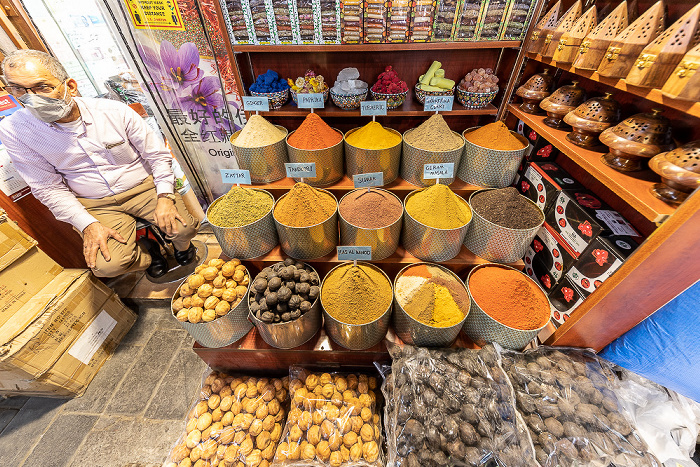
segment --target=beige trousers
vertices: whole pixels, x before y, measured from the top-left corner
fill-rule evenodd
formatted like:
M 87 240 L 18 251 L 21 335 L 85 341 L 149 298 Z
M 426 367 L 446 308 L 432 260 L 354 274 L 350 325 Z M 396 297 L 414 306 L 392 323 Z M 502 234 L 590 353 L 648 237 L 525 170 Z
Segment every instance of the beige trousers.
M 111 277 L 130 272 L 145 270 L 151 263 L 150 254 L 140 245 L 136 243 L 136 217 L 141 218 L 157 226 L 154 214 L 157 203 L 157 195 L 152 176 L 148 176 L 142 183 L 131 189 L 119 194 L 98 199 L 77 198 L 87 211 L 105 226 L 114 229 L 120 233 L 126 241 L 126 245 L 110 238 L 107 243 L 111 257 L 111 261 L 106 261 L 102 254 L 98 251 L 95 268 L 91 269 L 97 277 Z M 176 208 L 179 213 L 187 222 L 187 228 L 178 220 L 178 232 L 172 236 L 164 235 L 167 239 L 171 241 L 177 250 L 182 251 L 188 248 L 191 240 L 196 234 L 199 227 L 199 221 L 192 217 L 188 211 L 180 195 L 176 193 Z

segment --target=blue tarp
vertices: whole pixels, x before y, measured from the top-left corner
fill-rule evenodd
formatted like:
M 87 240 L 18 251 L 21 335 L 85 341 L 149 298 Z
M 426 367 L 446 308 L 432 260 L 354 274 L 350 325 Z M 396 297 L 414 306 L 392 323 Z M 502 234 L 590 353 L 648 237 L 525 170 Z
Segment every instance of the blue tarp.
M 692 286 L 628 332 L 608 345 L 600 354 L 604 358 L 688 397 L 700 403 L 700 280 Z

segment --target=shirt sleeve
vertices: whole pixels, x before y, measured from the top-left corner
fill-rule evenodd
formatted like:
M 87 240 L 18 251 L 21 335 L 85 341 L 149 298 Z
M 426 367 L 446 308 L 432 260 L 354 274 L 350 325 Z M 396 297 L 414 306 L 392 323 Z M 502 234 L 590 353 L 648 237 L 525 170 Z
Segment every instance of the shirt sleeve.
M 172 156 L 162 140 L 146 123 L 140 115 L 128 106 L 124 105 L 124 121 L 127 135 L 131 144 L 136 148 L 140 155 L 149 165 L 151 169 L 157 194 L 174 192 L 174 183 L 175 179 L 172 167 Z
M 81 232 L 89 225 L 97 221 L 84 207 L 66 185 L 62 177 L 49 162 L 40 155 L 13 137 L 10 132 L 0 131 L 0 137 L 16 169 L 31 189 L 33 195 L 50 210 L 58 220 L 69 223 Z

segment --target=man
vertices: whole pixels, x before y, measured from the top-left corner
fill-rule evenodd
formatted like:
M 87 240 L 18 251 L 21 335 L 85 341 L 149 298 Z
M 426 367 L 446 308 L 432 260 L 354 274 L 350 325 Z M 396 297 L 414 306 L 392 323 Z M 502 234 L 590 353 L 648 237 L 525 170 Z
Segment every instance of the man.
M 83 236 L 83 251 L 87 265 L 99 277 L 112 277 L 128 272 L 144 270 L 154 278 L 167 273 L 168 266 L 158 244 L 152 240 L 142 238 L 137 245 L 135 228 L 137 216 L 157 225 L 173 243 L 177 262 L 183 266 L 194 260 L 196 249 L 190 242 L 200 224 L 187 211 L 179 194 L 173 194 L 174 178 L 171 155 L 158 135 L 154 133 L 137 113 L 124 104 L 111 100 L 78 97 L 77 82 L 69 77 L 60 62 L 47 54 L 33 50 L 19 50 L 9 54 L 1 64 L 7 90 L 26 107 L 0 122 L 0 140 L 5 146 L 16 168 L 31 188 L 33 195 L 49 208 L 58 220 L 70 223 Z

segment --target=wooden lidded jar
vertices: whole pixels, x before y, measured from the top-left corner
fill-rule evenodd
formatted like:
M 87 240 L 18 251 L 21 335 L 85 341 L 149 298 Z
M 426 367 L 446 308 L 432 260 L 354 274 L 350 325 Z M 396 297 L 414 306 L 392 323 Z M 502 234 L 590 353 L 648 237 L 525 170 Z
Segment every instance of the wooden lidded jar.
M 693 190 L 700 187 L 700 139 L 670 151 L 658 154 L 649 161 L 649 165 L 652 170 L 661 176 L 661 183 L 654 184 L 651 190 L 656 197 L 672 205 L 676 205 L 684 201 Z
M 543 120 L 543 123 L 550 127 L 559 129 L 567 126 L 563 121 L 564 116 L 573 110 L 585 100 L 585 90 L 578 86 L 578 81 L 573 81 L 571 85 L 562 86 L 540 103 L 540 107 L 547 112 L 548 117 Z
M 526 83 L 521 86 L 517 89 L 516 94 L 522 98 L 523 102 L 519 108 L 526 113 L 535 114 L 539 113 L 539 103 L 550 94 L 549 90 L 553 81 L 553 76 L 549 74 L 549 69 L 545 69 L 542 73 L 535 74 L 528 79 Z
M 573 131 L 567 134 L 567 140 L 578 146 L 588 148 L 595 146 L 599 144 L 598 135 L 605 130 L 619 122 L 621 117 L 621 109 L 619 103 L 613 99 L 611 93 L 605 93 L 604 97 L 595 97 L 588 100 L 564 116 L 564 122 L 572 127 Z
M 609 147 L 610 152 L 602 156 L 602 161 L 607 165 L 621 172 L 642 171 L 644 160 L 652 157 L 662 152 L 669 151 L 674 148 L 669 120 L 660 115 L 661 110 L 653 108 L 651 113 L 642 113 L 629 117 L 613 127 L 604 130 L 600 136 L 600 141 Z

